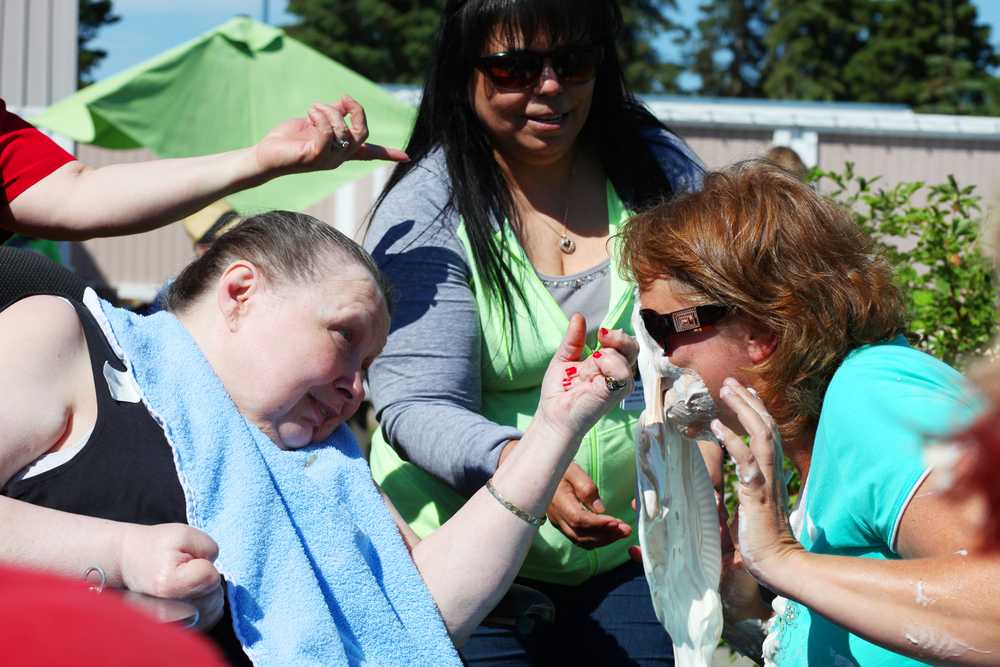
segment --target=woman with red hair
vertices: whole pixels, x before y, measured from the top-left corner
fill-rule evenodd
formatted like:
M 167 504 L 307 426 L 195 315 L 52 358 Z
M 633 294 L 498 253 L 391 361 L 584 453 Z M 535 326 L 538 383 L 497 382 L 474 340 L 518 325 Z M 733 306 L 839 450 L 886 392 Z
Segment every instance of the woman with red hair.
M 722 586 L 729 622 L 754 617 L 769 621 L 764 653 L 768 665 L 912 665 L 924 660 L 938 664 L 996 664 L 1000 657 L 1000 565 L 994 557 L 973 554 L 980 540 L 973 499 L 958 501 L 941 493 L 949 472 L 924 464 L 923 447 L 928 438 L 953 433 L 977 408 L 957 371 L 908 345 L 902 334 L 905 314 L 889 267 L 846 212 L 773 164 L 745 163 L 707 177 L 703 191 L 683 195 L 632 219 L 623 233 L 625 264 L 639 285 L 642 323 L 673 363 L 700 374 L 719 407 L 711 428 L 736 462 L 740 506 L 735 540 L 744 569 L 778 596 L 770 610 L 746 575 L 732 569 Z M 781 452 L 791 460 L 804 482 L 794 511 L 788 516 Z

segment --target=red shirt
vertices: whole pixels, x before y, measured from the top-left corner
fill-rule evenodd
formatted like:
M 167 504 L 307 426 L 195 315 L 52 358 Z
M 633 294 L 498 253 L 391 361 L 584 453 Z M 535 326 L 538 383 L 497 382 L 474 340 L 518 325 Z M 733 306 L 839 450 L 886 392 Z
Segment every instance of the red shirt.
M 7 111 L 5 102 L 0 98 L 0 182 L 2 186 L 4 203 L 9 203 L 33 185 L 75 158 L 49 138 L 18 116 Z M 8 238 L 10 233 L 0 229 L 0 244 Z
M 223 667 L 224 663 L 210 644 L 195 631 L 159 623 L 141 612 L 134 610 L 112 594 L 90 592 L 83 581 L 73 581 L 46 574 L 2 566 L 0 572 L 0 659 L 6 667 L 99 665 L 109 667 L 140 665 L 152 667 Z

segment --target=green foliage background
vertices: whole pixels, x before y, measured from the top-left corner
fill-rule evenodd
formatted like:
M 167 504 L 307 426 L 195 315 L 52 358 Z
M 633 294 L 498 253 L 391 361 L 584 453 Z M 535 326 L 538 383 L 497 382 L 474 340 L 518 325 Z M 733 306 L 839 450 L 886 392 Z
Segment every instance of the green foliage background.
M 445 0 L 290 0 L 287 11 L 300 19 L 285 28 L 290 35 L 376 82 L 421 83 L 436 42 L 435 37 Z M 674 40 L 681 40 L 688 34 L 669 17 L 669 12 L 676 9 L 676 0 L 620 0 L 625 27 L 618 44 L 627 81 L 638 92 L 673 92 L 677 90 L 675 81 L 681 70 L 680 63 L 666 63 L 652 41 L 675 34 Z
M 930 185 L 920 182 L 901 183 L 885 188 L 880 187 L 879 178 L 867 178 L 854 173 L 853 164 L 848 163 L 842 172 L 816 172 L 817 182 L 821 190 L 831 189 L 831 196 L 852 211 L 856 222 L 872 236 L 895 270 L 896 279 L 907 304 L 910 331 L 914 345 L 960 369 L 988 351 L 996 329 L 996 294 L 991 262 L 984 255 L 980 238 L 984 223 L 981 199 L 972 186 L 961 187 L 951 175 L 943 184 Z
M 711 0 L 699 4 L 702 16 L 685 63 L 702 81 L 696 93 L 701 95 L 850 102 L 905 104 L 920 112 L 959 114 L 1000 114 L 1000 83 L 991 71 L 999 63 L 991 43 L 990 26 L 981 23 L 973 0 L 897 0 Z

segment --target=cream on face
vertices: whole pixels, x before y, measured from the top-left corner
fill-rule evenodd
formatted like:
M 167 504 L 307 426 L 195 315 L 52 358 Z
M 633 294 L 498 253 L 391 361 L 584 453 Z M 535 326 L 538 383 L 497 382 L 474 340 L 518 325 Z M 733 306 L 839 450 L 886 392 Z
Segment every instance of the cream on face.
M 708 424 L 716 416 L 732 430 L 742 434 L 742 426 L 728 408 L 718 400 L 724 379 L 728 377 L 745 380 L 745 370 L 753 365 L 745 348 L 738 337 L 729 333 L 729 329 L 720 324 L 699 332 L 684 333 L 676 338 L 668 357 L 663 354 L 663 350 L 644 333 L 656 354 L 653 363 L 662 376 L 678 378 L 686 375 L 690 377 L 680 385 L 675 411 L 678 416 L 699 428 L 699 437 L 709 437 Z M 696 305 L 684 296 L 685 292 L 679 284 L 672 280 L 660 279 L 640 292 L 641 307 L 652 309 L 661 314 L 670 313 Z

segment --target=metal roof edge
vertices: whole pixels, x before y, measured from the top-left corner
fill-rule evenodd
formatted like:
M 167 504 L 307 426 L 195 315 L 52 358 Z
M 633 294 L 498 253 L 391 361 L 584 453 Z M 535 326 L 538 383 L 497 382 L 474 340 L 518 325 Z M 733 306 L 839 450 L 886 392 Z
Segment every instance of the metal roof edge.
M 968 140 L 983 139 L 1000 141 L 1000 118 L 994 117 L 922 114 L 907 110 L 829 109 L 774 105 L 761 106 L 735 105 L 719 102 L 703 104 L 687 103 L 680 104 L 660 100 L 648 103 L 650 110 L 664 123 L 680 126 L 770 131 L 790 128 L 829 134 L 898 136 Z
M 850 135 L 1000 141 L 1000 117 L 946 115 L 916 113 L 904 106 L 839 103 L 805 103 L 798 101 L 733 99 L 666 96 L 640 96 L 640 98 L 659 119 L 668 125 L 700 128 L 771 131 L 779 129 L 795 129 L 826 134 L 832 133 Z M 422 91 L 418 85 L 384 85 L 393 95 L 415 106 L 419 105 Z

